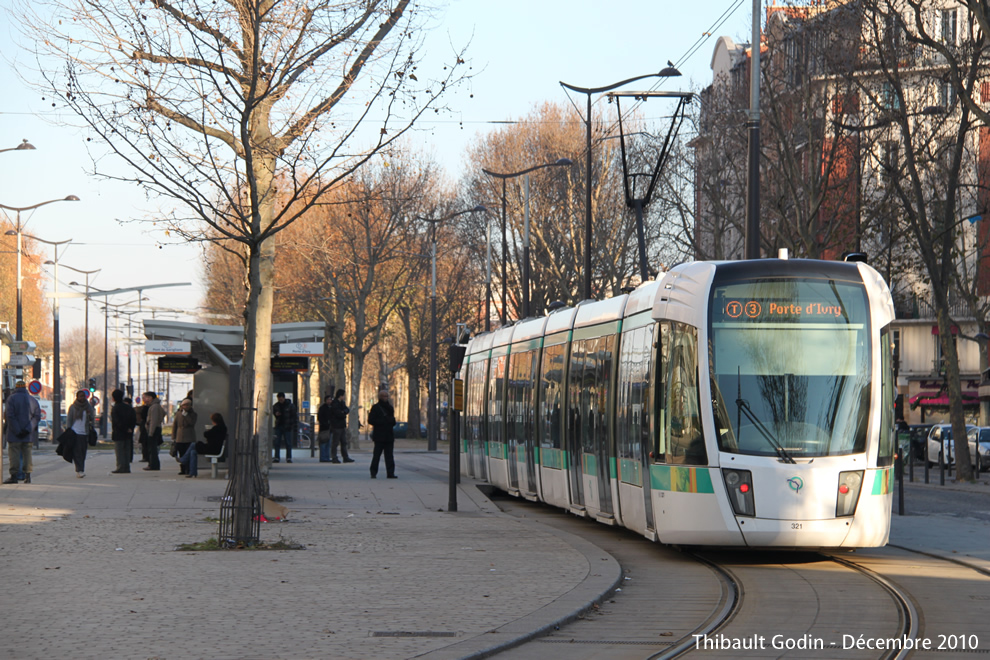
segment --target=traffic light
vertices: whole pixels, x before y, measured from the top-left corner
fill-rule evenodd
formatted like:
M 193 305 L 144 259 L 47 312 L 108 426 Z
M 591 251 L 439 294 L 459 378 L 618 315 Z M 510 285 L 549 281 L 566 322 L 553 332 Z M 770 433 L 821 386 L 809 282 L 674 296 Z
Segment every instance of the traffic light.
M 42 376 L 42 363 L 40 359 L 36 359 L 32 367 L 32 377 L 35 379 L 40 379 Z
M 96 379 L 94 378 L 90 378 L 89 381 L 89 390 L 91 394 L 96 392 L 97 387 L 96 386 Z

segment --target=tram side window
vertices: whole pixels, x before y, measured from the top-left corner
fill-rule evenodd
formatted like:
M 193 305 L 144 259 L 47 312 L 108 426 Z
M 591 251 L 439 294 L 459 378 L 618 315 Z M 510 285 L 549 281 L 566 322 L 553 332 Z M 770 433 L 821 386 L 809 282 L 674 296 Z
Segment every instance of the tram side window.
M 648 326 L 626 332 L 622 336 L 620 348 L 617 401 L 617 420 L 616 437 L 617 451 L 619 458 L 638 462 L 642 460 L 645 448 L 652 450 L 649 443 L 649 403 L 653 326 Z
M 665 373 L 665 406 L 667 417 L 665 433 L 668 443 L 669 462 L 682 464 L 703 465 L 708 463 L 700 412 L 698 370 L 698 345 L 697 330 L 690 326 L 675 323 L 671 326 L 669 351 Z
M 503 430 L 503 403 L 505 399 L 505 381 L 507 356 L 492 357 L 490 372 L 489 395 L 490 396 L 488 414 L 488 442 L 493 443 L 504 443 Z
M 895 435 L 893 429 L 893 416 L 896 393 L 894 387 L 892 353 L 892 340 L 888 326 L 881 331 L 881 410 L 881 423 L 879 433 L 879 441 L 877 463 L 878 467 L 892 465 L 895 449 Z M 867 411 L 870 406 L 866 406 Z
M 657 361 L 655 382 L 654 403 L 656 413 L 655 418 L 656 422 L 651 454 L 652 462 L 657 463 L 665 463 L 669 436 L 669 413 L 667 406 L 666 394 L 667 390 L 666 375 L 669 361 L 670 341 L 671 328 L 669 323 L 659 323 L 657 329 L 653 349 L 657 350 Z
M 524 444 L 528 433 L 528 411 L 532 402 L 535 351 L 515 353 L 510 356 L 507 392 L 507 409 L 508 421 L 507 428 L 508 434 L 507 439 L 511 447 Z
M 541 447 L 563 449 L 563 410 L 563 386 L 564 360 L 566 348 L 566 343 L 545 347 L 542 354 L 540 389 L 540 403 Z
M 465 422 L 467 433 L 466 441 L 471 452 L 478 451 L 482 445 L 482 421 L 484 417 L 484 401 L 486 368 L 487 362 L 483 360 L 470 363 L 468 370 L 468 381 Z

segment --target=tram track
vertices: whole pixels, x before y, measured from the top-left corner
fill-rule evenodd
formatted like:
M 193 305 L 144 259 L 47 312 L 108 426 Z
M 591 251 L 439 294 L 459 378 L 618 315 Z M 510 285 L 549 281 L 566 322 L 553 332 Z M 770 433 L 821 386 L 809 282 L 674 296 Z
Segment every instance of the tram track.
M 849 639 L 914 639 L 923 632 L 924 617 L 918 605 L 918 597 L 890 576 L 860 561 L 823 552 L 740 552 L 700 549 L 678 549 L 655 544 L 625 530 L 606 527 L 547 507 L 507 497 L 496 497 L 496 504 L 506 513 L 571 531 L 607 551 L 618 560 L 626 576 L 623 585 L 636 584 L 647 593 L 646 600 L 631 587 L 618 591 L 579 620 L 505 653 L 500 657 L 547 660 L 551 658 L 619 658 L 659 660 L 682 657 L 703 658 L 748 657 L 808 657 L 893 660 L 907 657 L 912 649 L 849 648 Z M 763 648 L 738 649 L 706 648 L 702 639 L 747 640 L 762 636 Z M 690 614 L 685 606 L 665 609 L 665 604 L 675 602 L 696 585 L 704 585 L 705 599 L 693 601 Z M 691 573 L 677 586 L 669 582 L 670 576 Z M 809 643 L 808 648 L 783 648 L 791 644 Z

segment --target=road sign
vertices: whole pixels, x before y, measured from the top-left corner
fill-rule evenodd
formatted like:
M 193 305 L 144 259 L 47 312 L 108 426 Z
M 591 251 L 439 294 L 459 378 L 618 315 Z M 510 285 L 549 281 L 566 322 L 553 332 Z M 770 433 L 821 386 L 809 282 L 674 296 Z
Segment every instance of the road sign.
M 35 357 L 33 355 L 19 354 L 10 355 L 8 362 L 8 366 L 13 367 L 23 367 L 33 365 L 35 361 Z
M 28 389 L 29 393 L 37 395 L 42 391 L 42 384 L 37 380 L 32 380 L 28 385 Z
M 191 342 L 174 340 L 146 340 L 145 345 L 147 354 L 160 355 L 187 355 L 191 354 Z
M 295 342 L 293 343 L 279 344 L 279 356 L 286 357 L 322 357 L 324 353 L 323 342 Z
M 29 341 L 14 341 L 9 343 L 9 348 L 12 353 L 30 353 L 34 351 L 36 347 L 35 342 Z
M 95 396 L 92 396 L 90 401 L 93 406 L 95 406 L 99 405 L 100 401 L 99 397 Z
M 453 384 L 453 408 L 458 411 L 464 411 L 464 381 L 460 379 L 454 379 Z

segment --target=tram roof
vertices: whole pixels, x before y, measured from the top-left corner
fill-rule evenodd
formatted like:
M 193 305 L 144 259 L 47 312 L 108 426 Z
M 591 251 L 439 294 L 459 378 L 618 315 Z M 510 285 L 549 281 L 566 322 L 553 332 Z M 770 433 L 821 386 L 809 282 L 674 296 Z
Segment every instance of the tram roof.
M 520 322 L 513 326 L 512 342 L 515 343 L 521 341 L 532 340 L 543 336 L 548 319 L 547 315 L 542 317 L 530 318 Z

